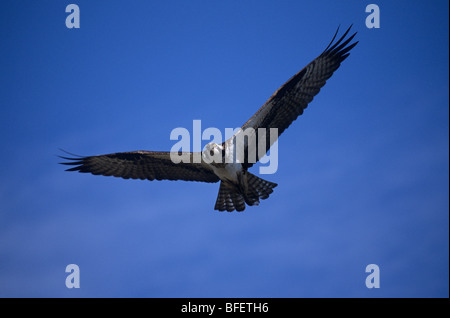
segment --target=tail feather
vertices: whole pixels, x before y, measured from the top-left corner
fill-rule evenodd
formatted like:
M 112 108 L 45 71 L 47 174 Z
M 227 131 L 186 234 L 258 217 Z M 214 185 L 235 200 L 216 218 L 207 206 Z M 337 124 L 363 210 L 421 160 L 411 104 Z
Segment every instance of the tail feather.
M 219 192 L 216 200 L 215 209 L 221 211 L 226 211 L 231 212 L 235 210 L 237 211 L 241 211 L 245 210 L 245 204 L 251 206 L 260 204 L 260 199 L 262 200 L 267 199 L 277 185 L 277 184 L 262 179 L 246 171 L 247 179 L 247 184 L 246 191 L 241 190 L 237 187 L 229 184 L 223 181 L 220 184 Z
M 270 182 L 260 178 L 248 172 L 247 171 L 248 188 L 248 192 L 247 196 L 250 200 L 248 201 L 254 201 L 259 203 L 259 199 L 267 199 L 277 185 L 276 183 Z M 253 204 L 248 204 L 251 205 Z
M 225 182 L 221 182 L 218 195 L 215 206 L 215 209 L 221 211 L 225 211 L 231 212 L 235 210 L 239 211 L 243 211 L 245 208 L 245 201 L 243 195 L 237 192 L 232 188 L 228 186 Z

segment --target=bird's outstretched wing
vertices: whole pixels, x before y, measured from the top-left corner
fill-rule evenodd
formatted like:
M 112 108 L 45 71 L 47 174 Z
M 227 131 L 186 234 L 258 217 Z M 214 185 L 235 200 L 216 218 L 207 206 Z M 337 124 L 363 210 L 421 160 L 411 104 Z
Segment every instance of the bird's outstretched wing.
M 184 162 L 174 163 L 171 159 L 170 152 L 138 151 L 107 154 L 103 155 L 72 158 L 59 156 L 62 158 L 71 161 L 60 163 L 66 165 L 72 165 L 76 166 L 65 171 L 78 171 L 84 173 L 91 173 L 95 175 L 99 175 L 120 177 L 126 179 L 171 180 L 197 181 L 214 183 L 220 180 L 209 167 L 203 163 L 194 163 L 193 157 L 195 153 L 180 153 L 184 158 Z
M 226 142 L 232 142 L 235 137 L 239 134 L 245 133 L 248 128 L 256 135 L 254 140 L 258 141 L 258 128 L 265 128 L 266 138 L 265 149 L 258 150 L 258 142 L 255 142 L 256 147 L 253 149 L 248 149 L 247 138 L 243 147 L 246 168 L 251 167 L 253 163 L 247 160 L 249 151 L 255 151 L 256 157 L 250 157 L 258 160 L 262 157 L 257 154 L 265 154 L 272 145 L 277 139 L 303 111 L 318 93 L 328 80 L 339 67 L 342 62 L 349 56 L 349 52 L 358 42 L 350 44 L 356 33 L 346 39 L 347 35 L 352 27 L 350 26 L 340 39 L 335 43 L 333 43 L 339 30 L 339 27 L 328 47 L 320 55 L 290 79 L 273 94 L 269 99 L 241 128 L 234 136 Z M 270 128 L 278 128 L 278 135 L 271 138 L 270 132 Z

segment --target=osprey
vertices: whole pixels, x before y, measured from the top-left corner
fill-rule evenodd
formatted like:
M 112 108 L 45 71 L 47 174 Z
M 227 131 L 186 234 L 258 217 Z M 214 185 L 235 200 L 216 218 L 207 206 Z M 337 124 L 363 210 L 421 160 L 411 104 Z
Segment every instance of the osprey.
M 125 179 L 170 180 L 198 181 L 212 183 L 221 182 L 214 210 L 225 211 L 243 211 L 247 205 L 251 206 L 259 204 L 260 200 L 267 199 L 277 184 L 262 179 L 247 171 L 256 161 L 249 159 L 251 152 L 259 154 L 256 158 L 258 160 L 265 154 L 276 140 L 304 110 L 344 60 L 349 56 L 349 52 L 358 42 L 350 44 L 356 33 L 347 38 L 351 25 L 340 39 L 334 43 L 339 28 L 325 50 L 316 58 L 279 88 L 257 112 L 243 125 L 235 135 L 221 144 L 211 143 L 207 144 L 202 152 L 181 152 L 175 153 L 182 159 L 179 163 L 173 160 L 173 152 L 140 151 L 122 152 L 88 157 L 76 156 L 77 158 L 60 157 L 69 161 L 61 164 L 76 166 L 66 170 L 99 175 L 120 177 Z M 248 140 L 242 144 L 243 160 L 236 160 L 232 155 L 236 149 L 236 138 L 250 130 L 253 137 L 265 139 L 266 143 L 250 147 Z M 265 132 L 265 136 L 261 135 L 261 131 Z

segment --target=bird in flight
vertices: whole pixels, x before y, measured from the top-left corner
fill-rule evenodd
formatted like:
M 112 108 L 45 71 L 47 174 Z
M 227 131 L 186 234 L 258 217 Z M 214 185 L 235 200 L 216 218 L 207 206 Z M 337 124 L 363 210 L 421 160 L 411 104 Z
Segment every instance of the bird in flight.
M 339 27 L 327 48 L 316 58 L 279 88 L 255 114 L 230 138 L 221 144 L 211 143 L 207 144 L 202 152 L 179 152 L 139 151 L 123 152 L 93 156 L 60 157 L 68 161 L 61 164 L 75 166 L 66 170 L 99 175 L 120 177 L 125 179 L 160 180 L 178 180 L 214 183 L 220 182 L 219 191 L 215 205 L 215 210 L 232 212 L 245 210 L 246 204 L 251 206 L 260 204 L 260 200 L 267 199 L 278 184 L 259 178 L 247 170 L 265 154 L 277 139 L 304 110 L 345 59 L 349 56 L 349 52 L 358 42 L 351 43 L 356 34 L 347 37 L 351 27 L 335 42 Z M 257 144 L 249 142 L 252 138 L 261 139 L 266 142 Z M 244 134 L 248 139 L 238 139 Z M 239 143 L 237 139 L 245 141 Z

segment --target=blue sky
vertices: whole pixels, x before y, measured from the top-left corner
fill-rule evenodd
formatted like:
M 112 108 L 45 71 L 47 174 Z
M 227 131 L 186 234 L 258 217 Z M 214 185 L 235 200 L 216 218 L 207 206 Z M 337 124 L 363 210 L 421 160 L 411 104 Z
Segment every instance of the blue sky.
M 365 27 L 365 1 L 73 1 L 80 6 L 80 29 L 67 29 L 65 8 L 71 1 L 3 1 L 0 13 L 0 91 L 1 153 L 0 186 L 0 297 L 449 297 L 449 40 L 448 1 L 377 1 L 381 12 L 381 28 L 372 30 Z M 279 171 L 261 177 L 279 184 L 269 199 L 240 213 L 220 213 L 213 210 L 219 184 L 160 181 L 137 181 L 65 172 L 57 157 L 60 147 L 83 156 L 135 150 L 169 150 L 174 143 L 168 136 L 176 126 L 191 129 L 193 119 L 202 119 L 202 127 L 235 128 L 243 124 L 282 84 L 324 50 L 339 24 L 344 28 L 352 24 L 360 42 L 299 119 L 279 138 Z M 74 263 L 80 267 L 80 289 L 65 288 L 66 265 Z M 380 289 L 365 288 L 366 266 L 373 263 L 380 267 Z

